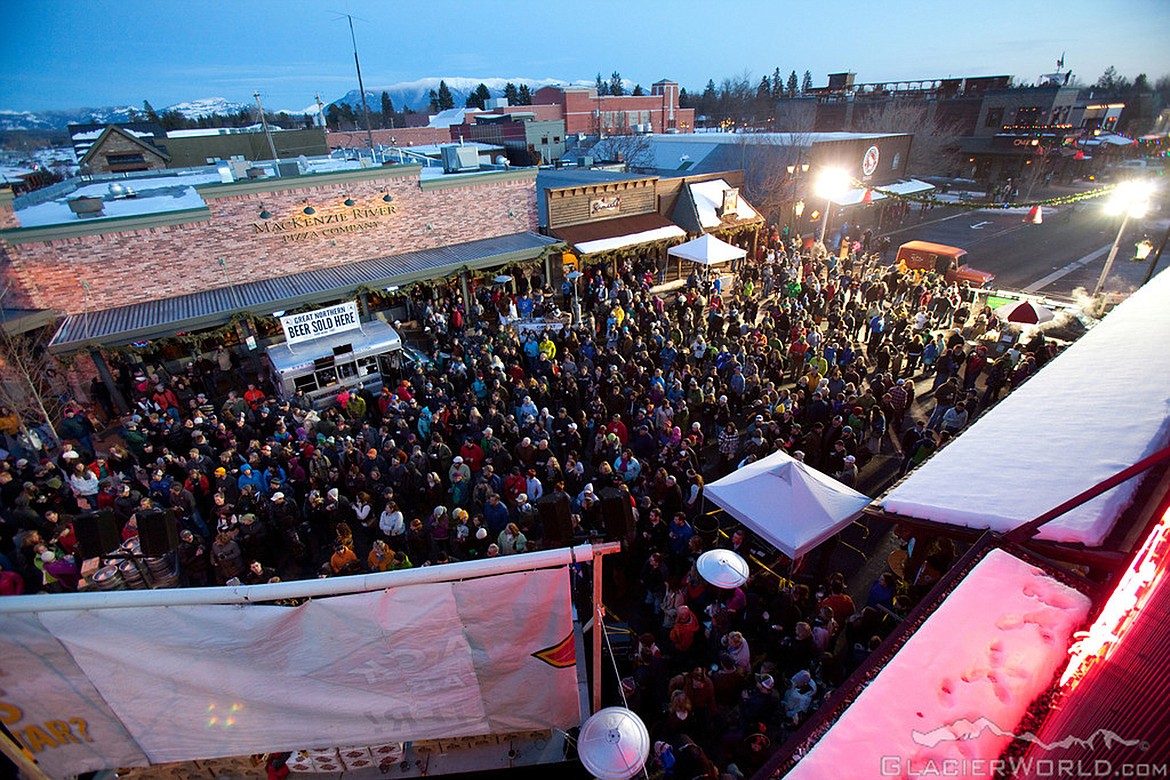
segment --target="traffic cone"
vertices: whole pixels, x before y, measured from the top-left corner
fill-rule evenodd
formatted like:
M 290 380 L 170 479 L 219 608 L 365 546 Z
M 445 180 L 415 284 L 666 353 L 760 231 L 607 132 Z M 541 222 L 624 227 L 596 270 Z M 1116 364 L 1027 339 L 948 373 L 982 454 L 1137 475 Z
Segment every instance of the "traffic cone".
M 1026 223 L 1037 224 L 1042 224 L 1043 220 L 1041 206 L 1036 204 L 1035 206 L 1031 207 L 1023 221 Z

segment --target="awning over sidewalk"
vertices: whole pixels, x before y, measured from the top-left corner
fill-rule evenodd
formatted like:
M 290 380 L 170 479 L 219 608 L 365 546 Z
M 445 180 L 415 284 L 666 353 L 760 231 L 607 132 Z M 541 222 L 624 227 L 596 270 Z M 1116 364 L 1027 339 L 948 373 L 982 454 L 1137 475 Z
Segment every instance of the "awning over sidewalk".
M 661 240 L 686 237 L 686 232 L 679 226 L 657 213 L 648 213 L 558 228 L 552 231 L 554 235 L 573 245 L 577 252 L 583 255 L 609 251 Z
M 864 187 L 847 190 L 843 195 L 833 198 L 832 202 L 839 206 L 851 206 L 861 204 L 868 189 L 871 193 L 870 202 L 876 202 L 893 196 L 917 194 L 935 189 L 934 185 L 915 179 L 908 179 L 869 188 Z
M 539 258 L 546 249 L 560 241 L 530 232 L 526 232 L 386 257 L 162 299 L 68 316 L 48 346 L 52 352 L 69 352 L 85 346 L 115 346 L 224 325 L 238 312 L 270 314 L 274 311 L 332 301 L 354 294 L 361 286 L 374 288 L 408 284 L 448 276 L 464 269 L 472 270 Z

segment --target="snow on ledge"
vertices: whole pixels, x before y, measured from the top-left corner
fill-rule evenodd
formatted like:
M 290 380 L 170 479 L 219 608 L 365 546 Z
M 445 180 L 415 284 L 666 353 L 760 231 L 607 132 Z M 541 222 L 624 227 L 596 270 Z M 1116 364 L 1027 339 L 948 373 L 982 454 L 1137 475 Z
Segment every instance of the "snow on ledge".
M 653 241 L 675 238 L 685 237 L 686 233 L 681 227 L 670 225 L 626 235 L 583 242 L 574 246 L 580 254 L 589 254 L 623 248 Z
M 948 777 L 990 777 L 995 760 L 1008 745 L 1032 701 L 1049 686 L 1058 667 L 1064 663 L 1073 632 L 1085 622 L 1091 600 L 1003 550 L 994 549 L 978 563 L 796 766 L 786 776 L 786 780 L 821 780 L 831 778 L 925 777 L 949 767 L 958 771 Z
M 1170 436 L 1170 336 L 1170 273 L 1161 273 L 1112 311 L 1104 320 L 881 499 L 884 511 L 936 522 L 1006 533 L 1166 446 Z M 1040 529 L 1039 539 L 1100 546 L 1130 502 L 1141 480 L 1135 478 L 1053 520 Z

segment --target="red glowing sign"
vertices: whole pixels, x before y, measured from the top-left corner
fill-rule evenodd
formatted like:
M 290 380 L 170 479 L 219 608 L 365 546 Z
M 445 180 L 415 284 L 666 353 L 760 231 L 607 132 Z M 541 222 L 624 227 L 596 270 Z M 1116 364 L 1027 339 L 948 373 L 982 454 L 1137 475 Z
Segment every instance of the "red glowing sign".
M 1170 552 L 1170 510 L 1155 526 L 1090 628 L 1074 635 L 1077 640 L 1070 649 L 1070 661 L 1059 681 L 1062 687 L 1074 687 L 1094 665 L 1107 659 L 1130 627 L 1165 571 L 1167 557 Z

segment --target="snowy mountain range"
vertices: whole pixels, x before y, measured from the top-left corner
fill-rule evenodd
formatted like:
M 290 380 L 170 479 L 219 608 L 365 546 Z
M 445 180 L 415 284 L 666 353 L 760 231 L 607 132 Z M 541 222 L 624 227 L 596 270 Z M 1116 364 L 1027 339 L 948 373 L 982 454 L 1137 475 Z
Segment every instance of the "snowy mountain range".
M 409 108 L 420 113 L 428 113 L 431 89 L 438 91 L 441 80 L 445 81 L 456 107 L 463 107 L 468 96 L 482 83 L 488 87 L 492 97 L 502 97 L 506 83 L 525 84 L 534 92 L 544 86 L 593 86 L 594 80 L 567 81 L 558 79 L 504 78 L 431 77 L 382 87 L 366 88 L 366 96 L 371 112 L 381 111 L 381 95 L 384 90 L 390 97 L 397 112 Z M 142 105 L 38 111 L 0 109 L 0 130 L 44 130 L 63 129 L 70 123 L 113 123 L 129 121 L 132 110 L 139 120 L 143 114 Z M 155 106 L 157 112 L 176 111 L 191 119 L 218 114 L 234 114 L 254 107 L 254 103 L 233 101 L 219 96 L 186 101 L 163 107 Z M 285 112 L 293 116 L 316 115 L 318 108 L 315 102 L 304 108 L 288 109 L 266 106 L 266 111 Z M 326 104 L 346 103 L 359 108 L 361 100 L 359 91 L 354 89 Z M 635 85 L 627 80 L 624 84 L 627 94 Z

